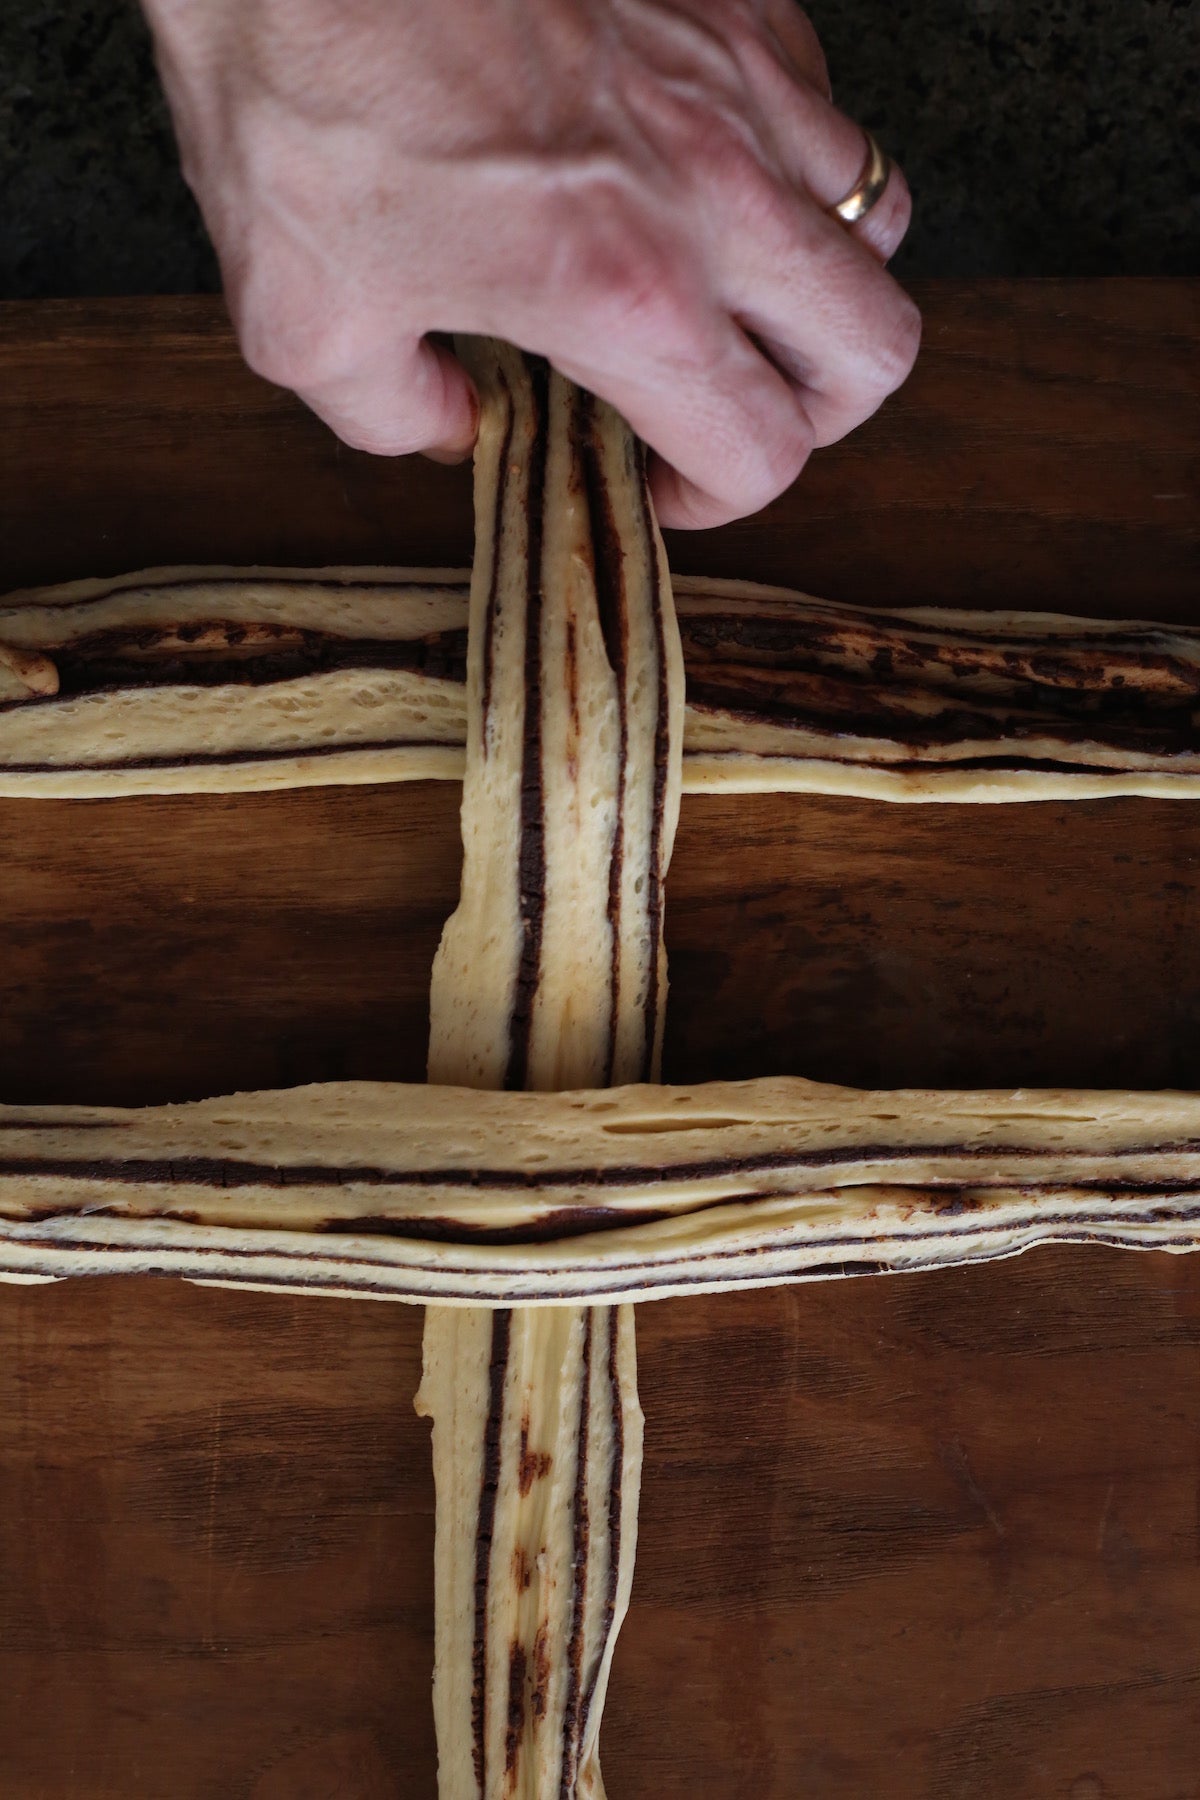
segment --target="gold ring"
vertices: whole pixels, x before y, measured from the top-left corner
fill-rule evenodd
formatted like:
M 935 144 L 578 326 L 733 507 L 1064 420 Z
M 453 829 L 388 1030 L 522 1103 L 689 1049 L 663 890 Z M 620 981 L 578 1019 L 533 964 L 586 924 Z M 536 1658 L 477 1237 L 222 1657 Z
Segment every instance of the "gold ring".
M 867 149 L 864 163 L 856 184 L 843 199 L 828 209 L 829 214 L 844 224 L 851 225 L 860 220 L 876 205 L 887 187 L 892 167 L 890 159 L 880 148 L 871 133 L 864 130 Z

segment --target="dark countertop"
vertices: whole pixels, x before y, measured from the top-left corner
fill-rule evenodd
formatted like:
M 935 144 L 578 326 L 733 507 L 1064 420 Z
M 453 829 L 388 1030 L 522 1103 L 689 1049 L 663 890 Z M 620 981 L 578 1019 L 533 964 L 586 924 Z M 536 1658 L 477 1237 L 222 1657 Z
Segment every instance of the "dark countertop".
M 912 235 L 896 266 L 901 275 L 1178 274 L 1200 272 L 1200 118 L 1195 71 L 1200 61 L 1200 9 L 1180 0 L 817 0 L 810 9 L 825 42 L 839 103 L 870 126 L 906 167 L 918 203 Z M 0 297 L 197 291 L 216 286 L 216 269 L 199 217 L 178 173 L 170 125 L 155 76 L 146 29 L 133 0 L 9 0 L 0 12 Z

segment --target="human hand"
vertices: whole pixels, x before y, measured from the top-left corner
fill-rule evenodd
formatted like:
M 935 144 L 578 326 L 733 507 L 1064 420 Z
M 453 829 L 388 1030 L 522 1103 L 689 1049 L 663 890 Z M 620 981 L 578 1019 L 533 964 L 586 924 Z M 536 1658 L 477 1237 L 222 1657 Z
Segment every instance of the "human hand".
M 145 0 L 184 163 L 219 254 L 230 310 L 246 361 L 264 377 L 294 390 L 350 445 L 387 455 L 419 450 L 452 461 L 471 449 L 477 409 L 468 376 L 431 332 L 496 335 L 549 358 L 563 373 L 616 405 L 651 448 L 651 485 L 664 525 L 706 527 L 758 510 L 794 481 L 813 446 L 831 443 L 861 422 L 908 376 L 919 341 L 919 313 L 882 266 L 906 231 L 911 202 L 898 169 L 878 205 L 849 230 L 825 212 L 854 186 L 865 156 L 862 130 L 833 107 L 816 33 L 790 0 L 209 0 Z

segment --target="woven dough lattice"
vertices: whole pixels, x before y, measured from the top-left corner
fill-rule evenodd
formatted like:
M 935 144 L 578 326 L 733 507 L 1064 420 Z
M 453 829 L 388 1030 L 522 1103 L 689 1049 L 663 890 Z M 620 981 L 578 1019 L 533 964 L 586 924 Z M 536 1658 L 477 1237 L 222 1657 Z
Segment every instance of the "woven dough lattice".
M 484 401 L 476 468 L 476 556 L 469 587 L 458 571 L 174 569 L 10 597 L 0 610 L 0 793 L 62 795 L 198 791 L 414 778 L 463 779 L 463 891 L 432 970 L 430 1087 L 346 1083 L 149 1109 L 0 1107 L 0 1276 L 24 1281 L 110 1271 L 171 1272 L 197 1281 L 392 1297 L 427 1304 L 421 1410 L 431 1416 L 437 1493 L 435 1709 L 443 1800 L 601 1796 L 598 1735 L 611 1657 L 632 1584 L 641 1458 L 633 1300 L 1003 1256 L 1052 1239 L 1186 1250 L 1200 1243 L 1200 1099 L 1186 1094 L 855 1092 L 799 1078 L 662 1087 L 659 1066 L 667 983 L 663 930 L 666 879 L 681 790 L 792 789 L 907 801 L 1197 793 L 1200 633 L 1044 615 L 866 611 L 733 582 L 671 582 L 647 495 L 640 451 L 619 417 L 536 361 L 491 343 L 467 353 Z

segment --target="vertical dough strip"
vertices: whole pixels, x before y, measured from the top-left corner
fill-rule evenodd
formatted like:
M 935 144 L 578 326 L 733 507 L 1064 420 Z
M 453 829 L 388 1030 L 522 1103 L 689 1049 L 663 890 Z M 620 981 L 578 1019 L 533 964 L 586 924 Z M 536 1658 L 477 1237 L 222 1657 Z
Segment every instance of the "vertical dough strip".
M 661 892 L 679 811 L 683 668 L 666 564 L 647 495 L 640 450 L 620 418 L 541 364 L 497 344 L 466 349 L 484 406 L 476 464 L 476 560 L 472 576 L 462 894 L 435 959 L 431 996 L 430 1081 L 546 1090 L 657 1079 L 666 991 Z M 435 1704 L 441 1800 L 602 1797 L 597 1738 L 615 1639 L 628 1604 L 633 1569 L 642 1442 L 632 1307 L 429 1308 L 418 1409 L 433 1418 L 437 1495 Z

